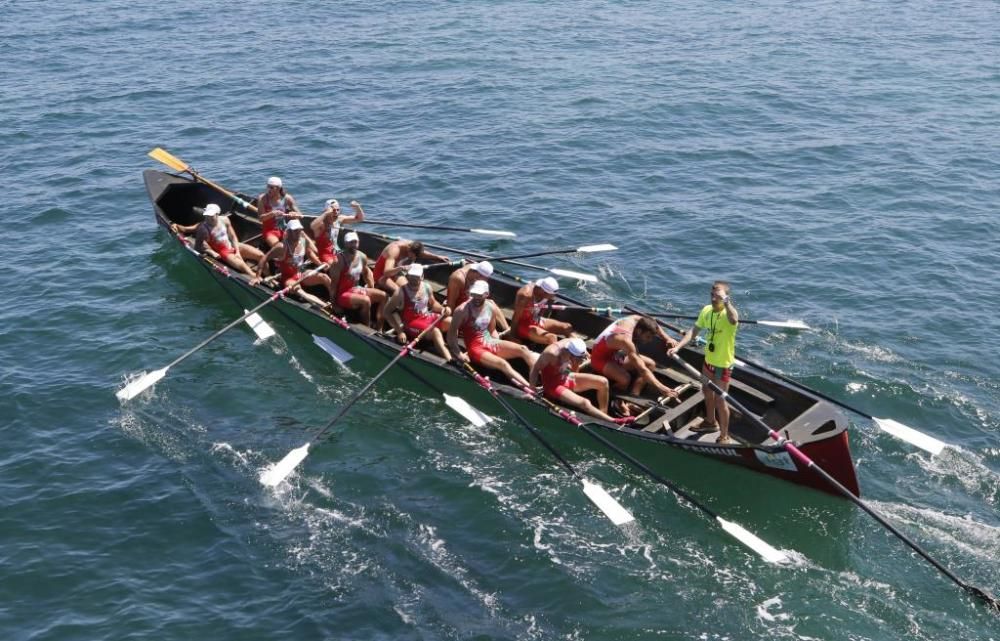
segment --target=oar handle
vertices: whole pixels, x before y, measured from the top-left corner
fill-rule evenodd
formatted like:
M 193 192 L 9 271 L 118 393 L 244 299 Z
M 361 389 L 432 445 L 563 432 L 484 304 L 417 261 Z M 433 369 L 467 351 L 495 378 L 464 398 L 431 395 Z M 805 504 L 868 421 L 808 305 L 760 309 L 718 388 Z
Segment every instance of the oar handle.
M 1000 602 L 982 590 L 963 581 L 908 537 L 816 463 L 793 443 L 769 427 L 761 420 L 723 390 L 711 379 L 685 361 L 676 354 L 672 354 L 671 358 L 681 365 L 690 373 L 697 377 L 722 397 L 723 401 L 729 403 L 758 427 L 762 429 L 794 458 L 804 466 L 819 475 L 842 495 L 854 503 L 943 574 L 964 590 L 981 598 L 994 608 L 1000 610 Z

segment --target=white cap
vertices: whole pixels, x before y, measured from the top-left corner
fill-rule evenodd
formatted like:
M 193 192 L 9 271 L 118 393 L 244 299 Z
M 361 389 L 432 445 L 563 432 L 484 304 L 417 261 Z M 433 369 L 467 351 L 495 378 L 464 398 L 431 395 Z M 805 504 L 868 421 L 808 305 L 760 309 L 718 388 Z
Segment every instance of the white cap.
M 472 284 L 469 290 L 469 295 L 487 295 L 489 292 L 489 286 L 486 280 L 479 280 Z
M 282 187 L 282 182 L 281 177 L 273 176 L 268 179 L 267 186 Z
M 494 269 L 491 263 L 487 261 L 483 261 L 472 264 L 471 268 L 480 274 L 488 279 L 493 273 Z
M 540 286 L 547 294 L 555 294 L 559 289 L 559 285 L 556 279 L 552 277 L 547 277 L 537 280 L 536 284 Z
M 587 354 L 587 350 L 584 341 L 578 338 L 570 338 L 566 346 L 567 351 L 573 356 L 579 358 L 585 357 Z
M 332 198 L 325 201 L 326 208 L 339 207 L 339 203 L 337 199 L 333 198 Z
M 290 231 L 295 230 L 302 230 L 303 227 L 299 219 L 291 219 L 287 224 L 286 229 Z
M 415 264 L 410 265 L 406 273 L 407 276 L 423 277 L 424 273 L 424 265 L 413 263 Z
M 211 203 L 206 205 L 202 214 L 206 217 L 220 215 L 221 211 L 220 207 L 216 203 Z
M 346 244 L 352 242 L 359 242 L 359 237 L 357 233 L 353 231 L 349 231 L 344 235 L 343 242 Z

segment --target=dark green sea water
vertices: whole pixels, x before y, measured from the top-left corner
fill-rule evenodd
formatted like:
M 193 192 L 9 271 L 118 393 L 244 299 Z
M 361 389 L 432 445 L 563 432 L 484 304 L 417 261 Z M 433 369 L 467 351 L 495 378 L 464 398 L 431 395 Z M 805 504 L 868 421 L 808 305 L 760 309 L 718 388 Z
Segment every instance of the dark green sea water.
M 357 406 L 282 492 L 264 491 L 256 474 L 328 419 L 381 365 L 361 359 L 339 368 L 292 325 L 267 312 L 281 336 L 261 346 L 245 328 L 234 330 L 172 371 L 150 394 L 123 408 L 113 395 L 126 376 L 162 366 L 240 313 L 154 224 L 141 179 L 151 147 L 163 146 L 229 187 L 255 194 L 276 173 L 308 212 L 328 198 L 360 199 L 371 217 L 514 230 L 517 242 L 435 233 L 424 240 L 506 254 L 601 242 L 620 245 L 613 255 L 537 261 L 602 275 L 598 285 L 562 284 L 574 297 L 692 314 L 701 308 L 711 279 L 729 278 L 745 317 L 804 319 L 817 331 L 787 334 L 748 326 L 740 334 L 739 352 L 878 416 L 897 418 L 960 447 L 930 458 L 853 416 L 851 441 L 865 498 L 961 577 L 1000 591 L 1000 368 L 997 364 L 1000 165 L 1000 15 L 997 2 L 436 2 L 0 2 L 0 162 L 5 255 L 0 315 L 0 640 L 234 639 L 1000 639 L 1000 622 L 846 502 L 679 453 L 664 454 L 673 480 L 706 504 L 796 557 L 791 568 L 765 565 L 698 513 L 584 440 L 561 434 L 554 442 L 576 467 L 597 479 L 634 512 L 639 526 L 625 532 L 609 525 L 530 437 L 510 422 L 475 430 L 395 374 Z

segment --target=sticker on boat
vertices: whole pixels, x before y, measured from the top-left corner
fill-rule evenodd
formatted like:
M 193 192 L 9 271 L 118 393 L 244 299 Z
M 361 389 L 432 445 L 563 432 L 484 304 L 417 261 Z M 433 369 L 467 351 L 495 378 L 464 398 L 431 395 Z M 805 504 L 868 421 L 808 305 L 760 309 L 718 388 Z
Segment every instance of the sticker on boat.
M 759 450 L 753 450 L 757 458 L 763 465 L 773 468 L 782 469 L 792 471 L 798 471 L 795 463 L 787 452 L 783 451 L 772 453 Z

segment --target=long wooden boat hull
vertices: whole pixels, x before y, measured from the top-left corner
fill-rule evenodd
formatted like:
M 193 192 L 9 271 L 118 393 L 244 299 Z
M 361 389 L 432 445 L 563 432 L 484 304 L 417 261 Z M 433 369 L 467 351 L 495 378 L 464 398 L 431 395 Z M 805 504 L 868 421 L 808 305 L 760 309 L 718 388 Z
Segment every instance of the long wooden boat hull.
M 713 435 L 700 435 L 683 426 L 696 422 L 704 404 L 698 397 L 698 387 L 666 358 L 663 342 L 639 346 L 642 352 L 657 360 L 657 373 L 680 384 L 688 380 L 688 397 L 675 406 L 659 406 L 650 401 L 651 409 L 644 422 L 629 428 L 591 418 L 589 423 L 617 444 L 622 444 L 656 470 L 666 446 L 733 464 L 797 484 L 836 494 L 818 474 L 802 466 L 743 416 L 735 415 L 730 430 L 737 444 L 716 445 Z M 796 443 L 803 452 L 857 496 L 860 492 L 849 445 L 846 417 L 830 403 L 762 373 L 740 368 L 734 372 L 731 394 L 772 428 Z M 229 216 L 242 240 L 259 235 L 260 225 L 253 214 L 217 190 L 185 177 L 149 169 L 143 175 L 158 224 L 169 230 L 170 223 L 189 225 L 201 220 L 200 208 L 214 202 Z M 288 296 L 268 307 L 308 334 L 332 340 L 378 368 L 400 348 L 392 339 L 358 323 L 346 323 L 307 303 Z M 418 350 L 401 362 L 436 390 L 460 395 L 488 414 L 498 417 L 506 415 L 499 403 L 465 374 L 429 350 Z M 272 296 L 275 291 L 263 285 L 251 286 L 248 277 L 234 272 L 208 255 L 200 254 L 177 236 L 185 254 L 207 268 L 207 272 L 248 305 Z M 505 384 L 494 374 L 494 385 L 516 408 L 537 423 L 540 429 L 567 434 L 580 431 L 571 423 L 520 390 Z M 581 334 L 594 338 L 612 319 L 577 308 L 552 313 L 554 317 L 570 321 Z M 497 270 L 491 280 L 491 296 L 502 306 L 510 307 L 520 279 Z M 363 252 L 375 258 L 392 237 L 358 230 Z M 433 284 L 445 283 L 453 265 L 428 265 L 424 277 Z M 700 370 L 703 354 L 694 348 L 683 350 L 683 358 Z

